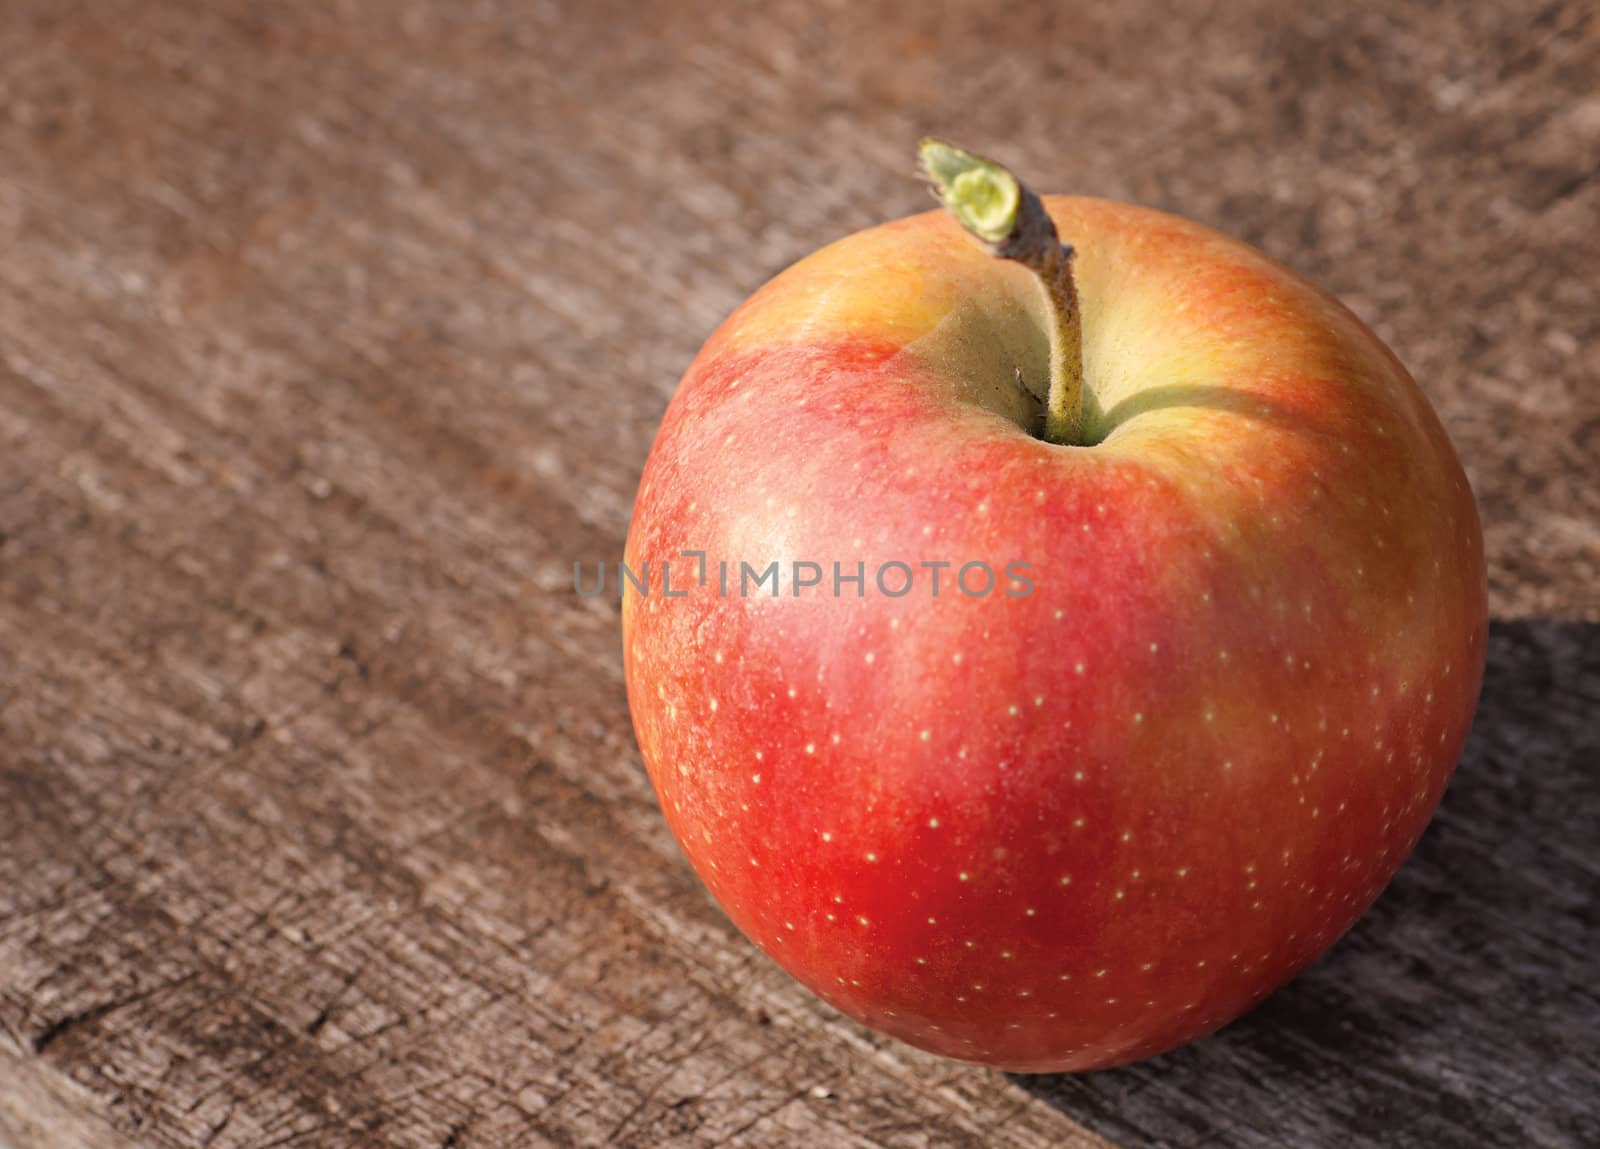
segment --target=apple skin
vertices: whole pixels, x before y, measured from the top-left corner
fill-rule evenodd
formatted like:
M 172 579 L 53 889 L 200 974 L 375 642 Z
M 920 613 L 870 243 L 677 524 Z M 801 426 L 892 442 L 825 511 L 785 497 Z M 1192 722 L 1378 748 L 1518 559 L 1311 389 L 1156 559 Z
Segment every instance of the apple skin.
M 1469 484 L 1432 409 L 1396 358 L 1337 301 L 1247 246 L 1170 215 L 1089 198 L 1044 197 L 1064 241 L 1075 245 L 1091 447 L 1051 446 L 1019 427 L 1012 371 L 1040 380 L 1047 354 L 1038 325 L 1041 293 L 1023 268 L 989 257 L 941 211 L 849 236 L 789 269 L 738 308 L 693 361 L 665 415 L 638 492 L 624 561 L 652 565 L 652 593 L 623 595 L 625 675 L 638 741 L 668 824 L 700 877 L 739 928 L 788 972 L 848 1016 L 927 1051 L 1016 1071 L 1085 1070 L 1147 1057 L 1220 1027 L 1293 977 L 1354 923 L 1416 844 L 1458 760 L 1480 689 L 1487 629 L 1483 541 Z M 967 597 L 945 585 L 891 599 L 872 585 L 877 563 L 1028 561 L 1031 595 Z M 716 565 L 820 561 L 829 581 L 800 595 L 717 594 Z M 867 594 L 832 594 L 831 563 L 867 562 Z M 710 586 L 694 586 L 684 548 L 708 552 Z M 661 563 L 672 560 L 678 599 L 661 595 Z

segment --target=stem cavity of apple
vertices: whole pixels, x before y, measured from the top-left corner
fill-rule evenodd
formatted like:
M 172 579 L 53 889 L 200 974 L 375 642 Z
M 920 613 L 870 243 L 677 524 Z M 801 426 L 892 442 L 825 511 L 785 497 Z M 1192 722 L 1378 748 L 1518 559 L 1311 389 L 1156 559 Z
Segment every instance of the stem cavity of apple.
M 1082 358 L 1080 310 L 1071 266 L 1073 249 L 1061 243 L 1056 228 L 1038 196 L 1003 165 L 930 137 L 920 143 L 919 154 L 922 170 L 935 187 L 939 200 L 991 255 L 1022 264 L 1031 271 L 1046 295 L 1050 346 L 1050 381 L 1044 409 L 1043 439 L 1061 445 L 1079 445 L 1082 434 Z

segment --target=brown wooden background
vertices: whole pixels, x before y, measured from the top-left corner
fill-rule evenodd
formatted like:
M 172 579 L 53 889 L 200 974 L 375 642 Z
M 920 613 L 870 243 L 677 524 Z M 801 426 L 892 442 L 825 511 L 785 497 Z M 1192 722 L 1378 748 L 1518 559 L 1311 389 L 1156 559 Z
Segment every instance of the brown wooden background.
M 1589 3 L 934 5 L 553 3 L 546 0 L 3 0 L 0 35 L 0 1141 L 35 1146 L 911 1146 L 1272 1145 L 1600 1144 L 1595 944 L 1600 736 L 1600 387 L 1600 9 Z M 1142 1067 L 1073 1079 L 1014 1079 L 921 1056 L 841 1021 L 744 945 L 696 886 L 657 814 L 629 734 L 613 603 L 570 594 L 571 561 L 617 557 L 650 436 L 680 371 L 717 320 L 766 277 L 826 240 L 927 203 L 910 174 L 913 141 L 930 129 L 1007 157 L 1044 189 L 1102 194 L 1175 210 L 1243 236 L 1334 289 L 1391 343 L 1439 406 L 1483 502 L 1496 626 L 1480 723 L 1437 826 L 1376 912 L 1315 971 L 1223 1035 Z

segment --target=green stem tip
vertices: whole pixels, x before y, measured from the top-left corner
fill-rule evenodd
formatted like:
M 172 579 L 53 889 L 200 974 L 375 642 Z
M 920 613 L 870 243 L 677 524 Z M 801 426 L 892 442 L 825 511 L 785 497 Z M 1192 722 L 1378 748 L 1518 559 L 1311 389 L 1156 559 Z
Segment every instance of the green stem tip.
M 942 203 L 969 232 L 989 244 L 999 244 L 1014 231 L 1022 198 L 1020 185 L 1011 172 L 996 163 L 934 138 L 927 138 L 920 143 L 919 158 L 924 172 L 933 184 Z

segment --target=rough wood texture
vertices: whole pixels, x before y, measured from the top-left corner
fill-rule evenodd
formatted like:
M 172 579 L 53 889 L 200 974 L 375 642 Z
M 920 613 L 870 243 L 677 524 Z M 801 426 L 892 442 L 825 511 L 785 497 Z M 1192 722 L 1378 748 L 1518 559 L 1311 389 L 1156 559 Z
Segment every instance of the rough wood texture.
M 1600 618 L 1600 499 L 1591 476 L 1600 438 L 1599 21 L 1593 5 L 1401 4 L 1302 16 L 1266 0 L 1215 9 L 1108 3 L 1081 14 L 975 4 L 968 11 L 781 2 L 735 11 L 666 4 L 6 0 L 0 7 L 0 897 L 0 1136 L 31 1146 L 1092 1145 L 1074 1120 L 1156 1144 L 1593 1144 L 1595 805 L 1585 792 L 1600 684 L 1593 631 L 1576 623 L 1497 628 L 1489 696 L 1467 765 L 1418 864 L 1332 959 L 1245 1024 L 1156 1066 L 1072 1081 L 1021 1083 L 892 1047 L 829 1015 L 737 939 L 676 857 L 635 758 L 622 694 L 615 603 L 571 596 L 570 561 L 618 556 L 638 469 L 675 378 L 718 318 L 772 272 L 831 237 L 927 203 L 911 178 L 911 141 L 932 128 L 1010 159 L 1040 187 L 1139 199 L 1238 233 L 1329 285 L 1389 339 L 1439 405 L 1483 500 L 1498 615 Z

